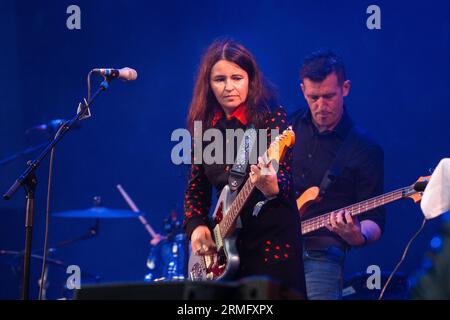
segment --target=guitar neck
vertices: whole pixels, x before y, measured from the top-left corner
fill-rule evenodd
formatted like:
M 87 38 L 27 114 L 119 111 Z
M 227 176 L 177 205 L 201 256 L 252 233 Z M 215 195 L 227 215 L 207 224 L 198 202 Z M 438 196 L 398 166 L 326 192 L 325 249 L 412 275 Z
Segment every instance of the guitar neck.
M 302 235 L 315 231 L 323 227 L 329 223 L 331 214 L 335 214 L 341 210 L 345 210 L 349 212 L 353 217 L 395 201 L 407 197 L 411 194 L 416 193 L 413 186 L 409 186 L 366 200 L 322 215 L 303 221 L 302 224 Z
M 231 205 L 227 214 L 224 218 L 220 223 L 220 231 L 222 236 L 224 237 L 229 234 L 233 227 L 237 218 L 242 210 L 255 187 L 250 178 L 248 178 L 244 185 L 236 197 Z M 268 155 L 267 150 L 262 157 L 264 163 L 267 164 L 271 161 Z
M 245 183 L 231 205 L 227 214 L 224 218 L 219 224 L 220 231 L 222 236 L 228 235 L 240 213 L 242 209 L 245 205 L 247 201 L 255 187 L 249 178 Z

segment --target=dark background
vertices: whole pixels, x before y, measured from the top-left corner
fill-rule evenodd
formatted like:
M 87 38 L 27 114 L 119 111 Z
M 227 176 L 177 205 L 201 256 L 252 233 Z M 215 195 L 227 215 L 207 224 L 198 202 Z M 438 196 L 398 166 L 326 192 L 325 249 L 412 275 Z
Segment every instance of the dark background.
M 114 186 L 121 183 L 157 230 L 162 232 L 163 219 L 175 210 L 181 220 L 183 192 L 186 184 L 186 167 L 173 165 L 169 155 L 175 143 L 170 141 L 171 131 L 184 126 L 197 66 L 202 52 L 213 39 L 220 36 L 230 36 L 246 45 L 255 56 L 266 77 L 277 86 L 282 105 L 290 112 L 305 104 L 299 88 L 298 70 L 305 55 L 320 47 L 331 47 L 345 59 L 352 86 L 346 105 L 353 119 L 372 134 L 385 150 L 385 191 L 390 191 L 410 184 L 448 155 L 450 131 L 448 123 L 450 117 L 448 79 L 450 71 L 450 6 L 447 1 L 420 2 L 416 1 L 244 1 L 104 1 L 24 1 L 2 0 L 0 4 L 0 71 L 0 159 L 47 139 L 44 133 L 23 134 L 29 127 L 55 119 L 72 117 L 80 100 L 86 96 L 86 74 L 94 67 L 134 67 L 139 73 L 138 81 L 127 83 L 116 81 L 92 106 L 93 118 L 83 122 L 81 129 L 69 133 L 56 150 L 51 208 L 54 212 L 92 207 L 93 196 L 101 196 L 106 207 L 129 209 Z M 149 250 L 149 236 L 137 219 L 101 220 L 98 236 L 61 249 L 51 256 L 70 264 L 77 264 L 85 271 L 101 276 L 103 282 L 141 281 L 148 271 L 145 264 Z M 388 206 L 386 231 L 381 241 L 365 250 L 353 250 L 347 261 L 346 276 L 363 271 L 371 264 L 379 265 L 382 271 L 388 272 L 395 266 L 407 242 L 419 226 L 423 217 L 419 206 L 409 201 L 402 201 Z M 11 201 L 0 201 L 0 249 L 22 251 L 24 239 L 24 195 L 21 189 Z M 439 231 L 440 219 L 430 221 L 399 270 L 410 277 L 419 269 L 432 237 Z M 53 244 L 82 235 L 94 224 L 94 220 L 51 218 L 49 243 Z M 48 164 L 48 158 L 37 173 L 39 178 L 33 248 L 36 254 L 42 253 Z M 0 259 L 0 298 L 13 299 L 19 297 L 18 259 L 4 254 Z M 0 189 L 3 193 L 24 169 L 26 160 L 34 154 L 0 167 Z M 66 276 L 64 268 L 51 265 L 48 298 L 60 298 Z M 366 27 L 367 7 L 375 3 L 381 7 L 381 30 L 370 30 Z M 66 8 L 75 3 L 81 8 L 81 30 L 68 30 Z M 41 261 L 33 259 L 31 293 L 36 296 Z M 94 78 L 93 88 L 97 87 L 99 78 Z

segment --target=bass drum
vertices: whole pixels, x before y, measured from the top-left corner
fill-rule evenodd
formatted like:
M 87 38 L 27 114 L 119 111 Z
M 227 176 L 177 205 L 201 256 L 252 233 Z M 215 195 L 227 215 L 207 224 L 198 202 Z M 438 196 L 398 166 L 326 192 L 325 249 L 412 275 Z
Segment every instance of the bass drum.
M 159 242 L 158 245 L 151 247 L 150 253 L 147 260 L 147 267 L 151 270 L 145 277 L 145 281 L 173 281 L 186 279 L 188 256 L 187 258 L 188 247 L 188 243 L 186 239 L 186 235 L 184 233 L 180 233 Z

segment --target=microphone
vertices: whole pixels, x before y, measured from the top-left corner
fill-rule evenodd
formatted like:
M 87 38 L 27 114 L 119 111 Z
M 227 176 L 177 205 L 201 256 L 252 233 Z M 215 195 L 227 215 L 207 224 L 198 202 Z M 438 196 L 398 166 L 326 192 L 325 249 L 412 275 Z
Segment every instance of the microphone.
M 127 81 L 132 81 L 136 80 L 137 76 L 137 74 L 136 70 L 126 67 L 121 69 L 117 69 L 105 68 L 107 69 L 97 68 L 93 69 L 92 72 L 95 73 L 100 74 L 111 79 L 119 78 L 120 79 Z
M 51 120 L 50 122 L 34 126 L 26 130 L 25 134 L 27 134 L 31 131 L 55 131 L 63 124 L 68 121 L 62 119 L 54 119 L 56 120 Z

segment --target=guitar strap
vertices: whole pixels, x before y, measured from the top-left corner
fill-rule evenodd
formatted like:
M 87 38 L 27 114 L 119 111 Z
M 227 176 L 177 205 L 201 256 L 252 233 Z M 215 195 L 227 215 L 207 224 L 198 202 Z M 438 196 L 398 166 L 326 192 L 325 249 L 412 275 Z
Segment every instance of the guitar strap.
M 346 164 L 350 161 L 352 154 L 353 147 L 356 141 L 357 135 L 355 126 L 352 126 L 344 140 L 341 145 L 331 166 L 325 173 L 320 184 L 320 196 L 323 197 L 329 188 L 336 180 L 341 174 Z
M 233 192 L 239 189 L 244 181 L 249 161 L 254 152 L 256 152 L 255 145 L 257 139 L 257 135 L 256 130 L 253 124 L 250 124 L 246 129 L 243 137 L 240 144 L 234 164 L 231 170 L 229 175 L 228 184 L 230 188 Z

